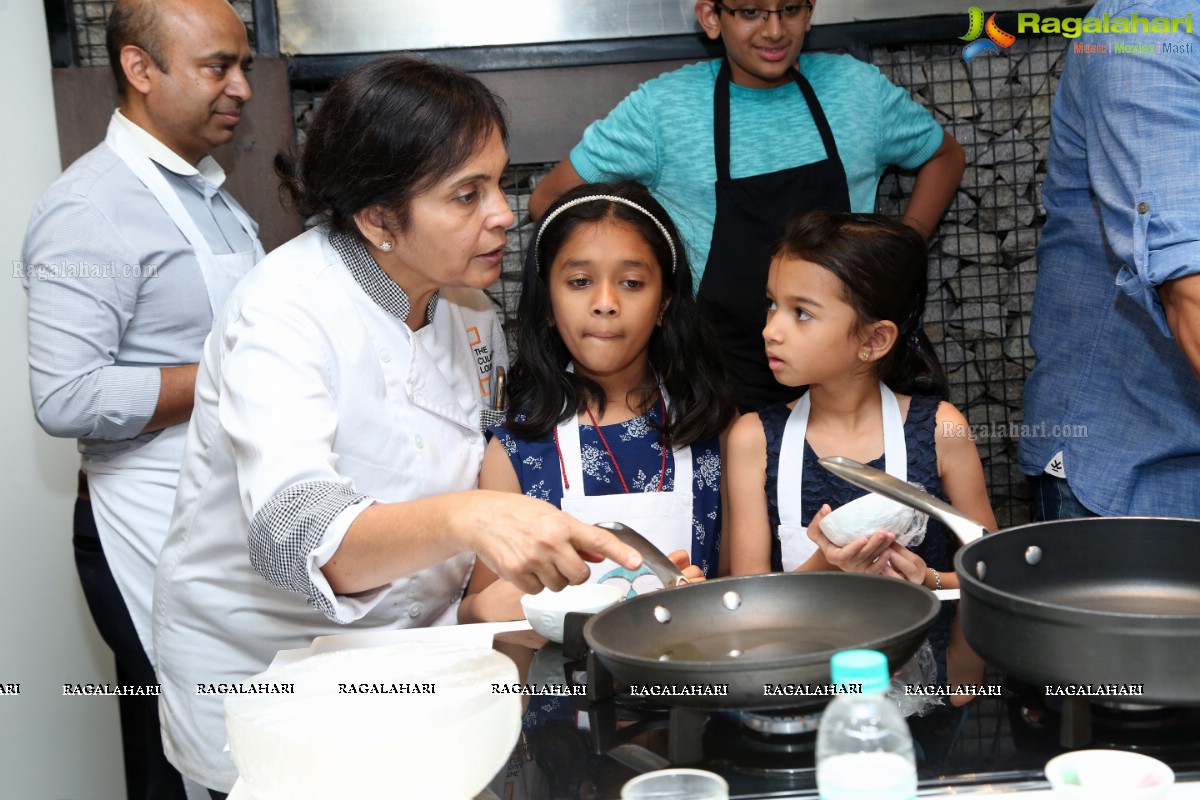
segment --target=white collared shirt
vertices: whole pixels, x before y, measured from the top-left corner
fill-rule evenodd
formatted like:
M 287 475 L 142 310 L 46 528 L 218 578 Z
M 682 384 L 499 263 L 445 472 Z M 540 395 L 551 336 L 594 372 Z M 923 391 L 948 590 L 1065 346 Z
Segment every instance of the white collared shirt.
M 69 166 L 41 198 L 31 217 L 18 270 L 29 297 L 29 354 L 34 405 L 39 422 L 54 435 L 78 438 L 84 455 L 102 459 L 136 448 L 156 435 L 141 432 L 154 410 L 159 393 L 160 367 L 197 362 L 213 320 L 201 271 L 190 243 L 146 187 L 103 142 Z M 111 121 L 129 132 L 141 149 L 153 160 L 212 249 L 218 255 L 247 251 L 255 245 L 232 211 L 237 202 L 221 187 L 226 175 L 210 156 L 194 167 L 117 111 Z

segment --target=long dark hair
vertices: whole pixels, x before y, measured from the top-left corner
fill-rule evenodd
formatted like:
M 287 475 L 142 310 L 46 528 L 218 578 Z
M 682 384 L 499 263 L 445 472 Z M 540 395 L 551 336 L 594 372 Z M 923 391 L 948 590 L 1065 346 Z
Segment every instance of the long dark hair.
M 776 255 L 802 259 L 825 267 L 842 281 L 846 300 L 856 313 L 860 327 L 884 320 L 895 323 L 900 333 L 890 351 L 875 364 L 879 378 L 895 391 L 907 394 L 931 394 L 944 398 L 948 396 L 946 377 L 921 323 L 927 292 L 927 249 L 921 235 L 900 221 L 881 215 L 852 214 L 820 210 L 800 214 L 789 223 Z
M 655 219 L 617 201 L 597 199 L 566 208 L 547 225 L 542 225 L 526 253 L 522 292 L 518 306 L 517 356 L 511 368 L 508 428 L 520 436 L 544 437 L 559 423 L 582 411 L 591 401 L 603 408 L 607 398 L 599 384 L 565 368 L 572 358 L 556 328 L 549 326 L 552 310 L 546 275 L 561 246 L 577 227 L 607 219 L 619 220 L 637 230 L 654 254 L 662 273 L 664 299 L 671 299 L 648 344 L 649 369 L 630 404 L 645 409 L 655 399 L 660 381 L 671 399 L 663 432 L 677 448 L 719 435 L 733 415 L 733 402 L 709 327 L 701 317 L 692 294 L 692 277 L 683 243 L 668 213 L 641 184 L 632 181 L 613 184 L 584 184 L 566 193 L 547 210 L 546 219 L 575 199 L 608 194 L 631 201 L 647 210 Z M 673 274 L 671 244 L 676 254 Z M 669 242 L 655 220 L 668 232 Z
M 450 175 L 480 149 L 494 130 L 507 140 L 507 127 L 500 100 L 476 78 L 452 68 L 395 55 L 372 61 L 343 76 L 329 89 L 308 128 L 302 154 L 281 153 L 275 157 L 275 168 L 296 209 L 305 217 L 319 215 L 334 232 L 360 236 L 352 217 L 360 210 L 377 205 L 390 210 L 402 231 L 407 226 L 409 203 L 416 196 Z

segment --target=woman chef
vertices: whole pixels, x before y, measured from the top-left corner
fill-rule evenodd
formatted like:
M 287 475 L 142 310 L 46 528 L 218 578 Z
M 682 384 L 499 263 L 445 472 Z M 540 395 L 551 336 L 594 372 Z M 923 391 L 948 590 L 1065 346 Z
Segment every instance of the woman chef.
M 506 127 L 497 99 L 477 80 L 446 67 L 389 57 L 352 71 L 329 91 L 315 116 L 300 159 L 277 158 L 277 167 L 301 213 L 321 215 L 323 223 L 271 253 L 238 287 L 206 342 L 172 524 L 159 564 L 153 614 L 166 752 L 179 770 L 219 795 L 230 790 L 237 775 L 227 752 L 221 695 L 199 693 L 196 686 L 238 682 L 264 669 L 280 649 L 305 647 L 315 636 L 357 629 L 384 629 L 452 623 L 476 553 L 484 562 L 528 593 L 585 581 L 590 571 L 576 549 L 640 567 L 638 556 L 599 528 L 588 527 L 541 501 L 515 494 L 474 491 L 488 424 L 495 367 L 506 359 L 503 333 L 481 289 L 497 281 L 512 214 L 499 181 L 507 164 Z

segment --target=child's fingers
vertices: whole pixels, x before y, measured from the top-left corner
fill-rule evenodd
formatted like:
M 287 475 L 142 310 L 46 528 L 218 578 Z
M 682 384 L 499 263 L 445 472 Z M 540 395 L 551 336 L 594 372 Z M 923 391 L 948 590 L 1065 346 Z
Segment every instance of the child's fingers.
M 687 551 L 680 549 L 668 553 L 669 560 L 678 568 L 682 571 L 690 566 L 690 557 Z

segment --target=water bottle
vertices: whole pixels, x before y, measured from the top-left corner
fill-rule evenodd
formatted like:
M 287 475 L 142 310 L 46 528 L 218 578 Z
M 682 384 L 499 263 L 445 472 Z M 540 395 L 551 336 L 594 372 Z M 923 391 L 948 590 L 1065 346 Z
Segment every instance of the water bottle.
M 849 650 L 835 654 L 831 661 L 832 682 L 841 689 L 822 716 L 818 732 L 816 756 L 818 791 L 821 800 L 915 800 L 917 781 L 912 738 L 905 719 L 893 701 L 886 696 L 890 681 L 887 659 L 882 653 L 871 650 Z

